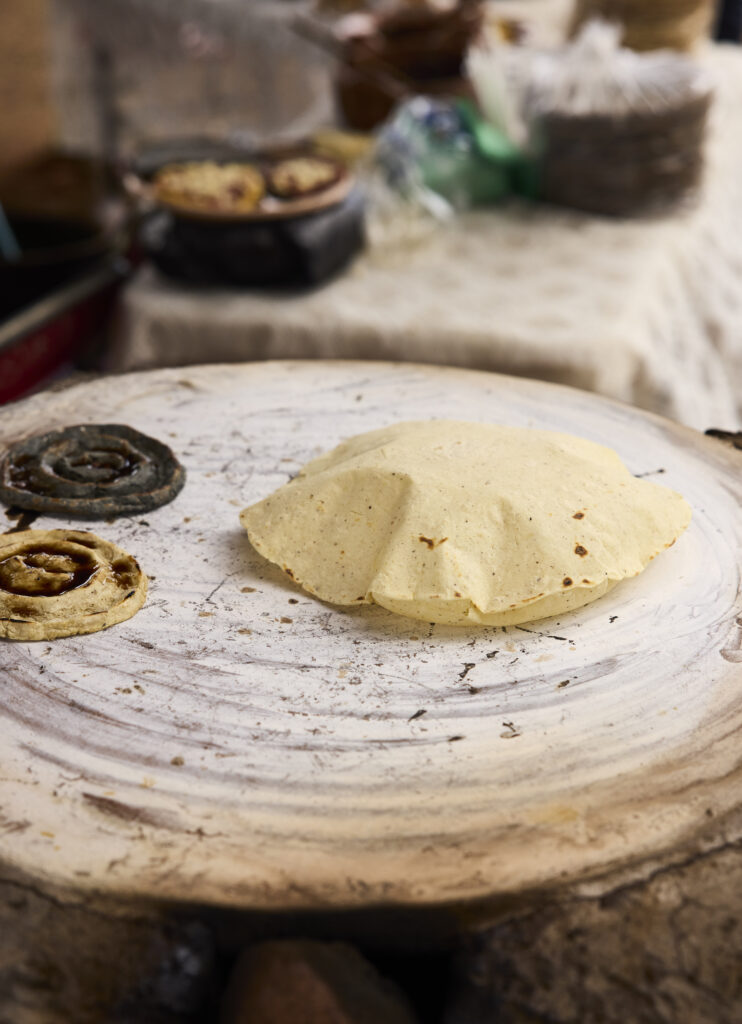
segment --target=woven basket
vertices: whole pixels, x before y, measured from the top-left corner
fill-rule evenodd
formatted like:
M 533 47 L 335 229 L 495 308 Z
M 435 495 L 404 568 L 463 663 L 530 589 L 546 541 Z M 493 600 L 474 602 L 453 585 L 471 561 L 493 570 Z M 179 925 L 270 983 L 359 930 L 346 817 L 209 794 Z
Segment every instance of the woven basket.
M 689 196 L 699 185 L 704 170 L 703 143 L 710 96 L 702 96 L 686 102 L 676 108 L 657 115 L 635 113 L 619 117 L 566 117 L 551 113 L 543 119 L 541 127 L 544 156 L 542 167 L 542 198 L 549 202 L 606 216 L 636 216 L 668 208 Z
M 691 58 L 666 50 L 638 54 L 618 45 L 618 27 L 593 20 L 567 49 L 549 58 L 542 58 L 528 92 L 532 147 L 541 163 L 541 196 L 549 202 L 610 216 L 633 216 L 666 209 L 686 199 L 700 184 L 704 163 L 704 140 L 707 117 L 713 94 L 712 79 Z
M 669 48 L 684 51 L 691 50 L 702 40 L 709 36 L 714 17 L 715 5 L 714 0 L 577 0 L 571 34 L 575 34 L 586 21 L 597 18 L 620 23 L 623 27 L 623 43 L 630 48 L 641 51 Z

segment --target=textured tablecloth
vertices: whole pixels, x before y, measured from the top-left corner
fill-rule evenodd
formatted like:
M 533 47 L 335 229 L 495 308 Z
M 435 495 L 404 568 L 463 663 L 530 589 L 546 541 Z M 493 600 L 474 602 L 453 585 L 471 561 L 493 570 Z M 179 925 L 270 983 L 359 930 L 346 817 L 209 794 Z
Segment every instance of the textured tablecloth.
M 704 57 L 718 80 L 718 94 L 709 141 L 709 164 L 703 193 L 694 207 L 664 218 L 616 222 L 543 207 L 518 205 L 466 215 L 407 248 L 372 249 L 326 287 L 308 294 L 242 293 L 227 290 L 197 291 L 167 282 L 148 267 L 141 270 L 125 291 L 110 355 L 110 369 L 123 370 L 192 363 L 298 357 L 377 358 L 439 363 L 497 370 L 572 384 L 638 405 L 699 428 L 739 426 L 742 395 L 742 50 L 716 45 Z

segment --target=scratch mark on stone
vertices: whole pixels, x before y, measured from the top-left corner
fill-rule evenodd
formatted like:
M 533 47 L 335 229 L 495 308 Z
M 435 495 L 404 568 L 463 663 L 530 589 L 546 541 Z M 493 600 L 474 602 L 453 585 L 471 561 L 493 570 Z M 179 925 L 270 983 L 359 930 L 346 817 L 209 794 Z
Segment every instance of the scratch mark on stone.
M 229 579 L 235 574 L 233 573 L 224 577 L 220 582 L 209 594 L 206 599 L 204 603 L 211 603 L 214 596 L 221 588 L 226 582 Z
M 500 737 L 504 739 L 508 739 L 515 738 L 522 735 L 520 729 L 511 722 L 506 721 L 502 723 L 505 728 L 505 731 L 501 732 Z
M 546 634 L 536 630 L 530 629 L 520 626 L 514 627 L 520 631 L 521 631 L 533 634 L 541 637 L 555 640 L 563 642 L 571 642 L 566 638 L 556 635 Z

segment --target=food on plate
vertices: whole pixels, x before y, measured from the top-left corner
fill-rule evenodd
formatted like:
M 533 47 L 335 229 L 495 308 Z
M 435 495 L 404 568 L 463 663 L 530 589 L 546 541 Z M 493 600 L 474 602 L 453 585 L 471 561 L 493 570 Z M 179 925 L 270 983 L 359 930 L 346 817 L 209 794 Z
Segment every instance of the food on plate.
M 28 530 L 0 535 L 0 637 L 12 640 L 39 641 L 95 632 L 131 618 L 145 602 L 147 589 L 147 578 L 134 558 L 115 545 L 87 532 L 68 530 Z
M 639 574 L 656 555 L 671 546 L 691 521 L 691 509 L 681 496 L 663 486 L 633 477 L 613 450 L 568 434 L 487 424 L 440 420 L 400 423 L 351 438 L 307 464 L 296 478 L 240 514 L 255 550 L 281 567 L 299 585 L 322 600 L 341 605 L 377 604 L 411 618 L 454 625 L 513 625 L 571 611 L 601 597 L 622 580 Z
M 136 514 L 154 509 L 172 500 L 184 486 L 185 471 L 169 448 L 157 440 L 127 426 L 114 424 L 86 424 L 73 426 L 29 438 L 14 444 L 0 460 L 0 500 L 18 508 L 56 514 L 96 518 Z
M 223 215 L 231 213 L 240 214 L 254 210 L 264 195 L 265 185 L 263 177 L 258 168 L 248 163 L 230 163 L 220 164 L 210 161 L 167 165 L 158 172 L 154 180 L 155 197 L 161 202 L 185 211 Z
M 323 157 L 307 155 L 288 158 L 275 163 L 268 174 L 268 189 L 275 196 L 282 199 L 294 199 L 320 192 L 339 181 L 343 174 L 342 166 L 335 161 Z

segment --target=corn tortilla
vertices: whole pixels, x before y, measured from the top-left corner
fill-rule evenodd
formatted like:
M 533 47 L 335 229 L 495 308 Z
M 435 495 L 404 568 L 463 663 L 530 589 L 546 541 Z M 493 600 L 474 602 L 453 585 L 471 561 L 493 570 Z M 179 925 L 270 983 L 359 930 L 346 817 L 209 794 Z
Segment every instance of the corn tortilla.
M 574 610 L 604 595 L 620 581 L 639 574 L 656 555 L 673 544 L 690 523 L 691 509 L 682 497 L 664 486 L 634 478 L 614 451 L 590 441 L 560 433 L 484 424 L 440 420 L 402 423 L 356 436 L 306 465 L 295 479 L 240 514 L 255 550 L 284 569 L 296 583 L 320 599 L 339 605 L 377 604 L 407 617 L 452 625 L 513 625 Z
M 22 641 L 40 641 L 95 632 L 130 618 L 144 603 L 147 591 L 147 578 L 134 558 L 115 545 L 89 532 L 59 529 L 55 530 L 28 530 L 0 535 L 0 638 Z

